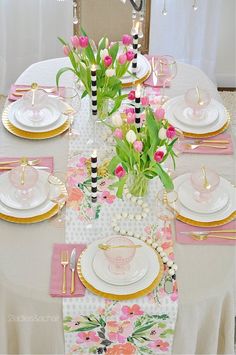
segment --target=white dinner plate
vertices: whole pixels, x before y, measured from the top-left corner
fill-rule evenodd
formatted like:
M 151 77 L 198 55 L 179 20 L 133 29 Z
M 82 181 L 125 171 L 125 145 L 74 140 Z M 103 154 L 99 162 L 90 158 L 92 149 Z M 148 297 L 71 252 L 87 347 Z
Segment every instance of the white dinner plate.
M 121 79 L 122 84 L 127 85 L 132 83 L 137 80 L 141 79 L 148 75 L 148 73 L 151 73 L 151 66 L 147 58 L 141 54 L 138 54 L 137 59 L 137 73 L 136 78 L 132 76 L 128 73 L 124 76 Z M 132 61 L 129 67 L 129 70 L 132 74 Z
M 60 127 L 65 123 L 68 118 L 66 115 L 61 114 L 57 120 L 52 125 L 45 127 L 27 127 L 19 122 L 18 121 L 16 118 L 15 114 L 16 110 L 18 107 L 18 101 L 15 101 L 9 106 L 10 108 L 8 116 L 8 118 L 11 124 L 17 128 L 28 132 L 47 132 L 56 129 Z M 55 100 L 59 100 L 56 96 L 54 99 Z
M 36 128 L 40 128 L 47 127 L 53 124 L 58 120 L 60 116 L 60 112 L 57 106 L 57 101 L 59 101 L 52 98 L 53 97 L 48 97 L 48 100 L 47 107 L 43 107 L 40 112 L 40 117 L 41 115 L 42 119 L 38 121 L 34 121 L 31 119 L 32 115 L 32 111 L 26 108 L 24 104 L 24 100 L 22 99 L 18 100 L 16 106 L 15 113 L 15 117 L 18 122 L 23 125 L 27 127 Z
M 8 207 L 15 209 L 27 210 L 40 206 L 44 202 L 45 202 L 48 196 L 49 188 L 47 181 L 47 175 L 43 174 L 39 170 L 39 178 L 37 183 L 35 187 L 33 187 L 31 192 L 29 198 L 24 200 L 19 197 L 19 193 L 16 188 L 11 185 L 9 178 L 9 172 L 5 173 L 0 176 L 0 201 Z
M 228 202 L 225 207 L 215 212 L 209 213 L 200 213 L 188 208 L 181 203 L 179 207 L 178 213 L 183 217 L 190 219 L 194 221 L 205 222 L 217 222 L 224 219 L 228 217 L 235 212 L 236 190 L 231 183 L 222 177 L 220 177 L 220 183 L 222 187 L 223 191 L 229 192 L 229 198 Z M 179 189 L 182 184 L 190 180 L 191 173 L 188 173 L 177 177 L 174 180 L 174 187 L 179 195 Z
M 109 263 L 107 259 L 102 250 L 98 250 L 95 255 L 93 261 L 93 268 L 98 277 L 104 281 L 110 284 L 117 285 L 128 285 L 138 281 L 143 278 L 146 274 L 149 266 L 148 261 L 148 256 L 146 253 L 146 248 L 137 248 L 134 258 L 130 263 L 130 269 L 126 273 L 122 275 L 118 275 L 111 272 L 109 268 Z
M 178 121 L 186 125 L 193 127 L 203 127 L 208 126 L 214 123 L 218 119 L 219 113 L 218 109 L 215 105 L 213 101 L 212 101 L 206 109 L 204 109 L 202 115 L 199 117 L 193 117 L 192 114 L 192 109 L 189 107 L 187 107 L 183 97 L 173 105 L 173 111 L 174 115 Z
M 105 243 L 112 237 L 110 236 L 103 239 L 99 239 L 88 245 L 87 249 L 81 254 L 79 261 L 81 274 L 85 281 L 98 291 L 107 294 L 118 296 L 118 295 L 123 296 L 133 295 L 133 294 L 145 289 L 149 287 L 157 278 L 161 269 L 158 256 L 155 250 L 149 246 L 141 240 L 137 240 L 138 243 L 142 245 L 142 249 L 145 250 L 145 256 L 149 262 L 149 267 L 145 276 L 136 282 L 126 285 L 121 286 L 108 283 L 101 279 L 95 272 L 93 267 L 93 263 L 94 257 L 98 250 L 98 244 Z M 133 241 L 133 238 L 128 238 Z
M 6 205 L 0 200 L 0 213 L 1 213 L 8 216 L 18 218 L 30 218 L 46 213 L 52 209 L 56 204 L 50 201 L 48 197 L 47 197 L 45 201 L 41 204 L 40 205 L 30 209 L 17 209 L 9 207 Z M 39 171 L 40 177 L 41 178 L 46 182 L 50 173 L 43 171 Z M 4 180 L 5 179 L 4 175 L 8 174 L 7 173 L 3 173 L 5 174 L 0 175 L 0 186 L 2 183 L 2 179 Z
M 186 123 L 181 122 L 176 118 L 174 113 L 174 109 L 173 109 L 178 103 L 183 101 L 183 96 L 179 96 L 172 99 L 171 99 L 164 104 L 163 107 L 165 109 L 166 115 L 170 124 L 171 124 L 182 131 L 187 133 L 200 134 L 205 134 L 218 131 L 219 130 L 227 123 L 228 119 L 227 111 L 226 110 L 224 106 L 219 102 L 213 99 L 211 100 L 212 104 L 218 112 L 219 113 L 218 118 L 217 120 L 210 124 L 206 126 L 199 126 L 194 127 L 186 124 Z
M 178 191 L 178 195 L 179 199 L 183 206 L 184 206 L 190 210 L 199 213 L 213 213 L 225 208 L 229 200 L 229 195 L 231 191 L 228 184 L 225 184 L 225 180 L 221 179 L 219 184 L 215 191 L 213 191 L 211 197 L 208 201 L 200 202 L 195 199 L 198 193 L 193 187 L 190 179 L 184 181 L 179 187 Z

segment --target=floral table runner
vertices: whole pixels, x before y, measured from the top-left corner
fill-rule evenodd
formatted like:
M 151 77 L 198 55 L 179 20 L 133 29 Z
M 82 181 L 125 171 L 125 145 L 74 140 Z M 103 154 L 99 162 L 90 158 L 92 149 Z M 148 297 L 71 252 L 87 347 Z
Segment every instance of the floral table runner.
M 178 305 L 178 293 L 176 283 L 173 279 L 173 292 L 169 294 L 165 292 L 164 284 L 169 270 L 165 270 L 162 281 L 152 293 L 144 297 L 127 301 L 112 301 L 101 298 L 86 290 L 85 298 L 63 298 L 64 331 L 65 339 L 65 354 L 112 354 L 116 355 L 127 354 L 170 354 L 172 348 Z M 66 243 L 89 243 L 99 238 L 103 238 L 115 234 L 112 228 L 112 220 L 117 213 L 123 211 L 135 213 L 136 208 L 138 213 L 139 207 L 133 205 L 130 201 L 117 199 L 114 192 L 108 188 L 114 182 L 104 176 L 106 161 L 113 149 L 109 141 L 109 137 L 105 127 L 101 125 L 97 128 L 96 140 L 97 144 L 99 169 L 98 174 L 98 202 L 94 211 L 89 198 L 90 180 L 89 161 L 91 150 L 87 144 L 91 135 L 91 124 L 89 120 L 89 103 L 84 98 L 80 115 L 76 121 L 74 129 L 77 133 L 70 138 L 69 149 L 69 162 L 68 166 L 70 190 L 66 213 Z M 149 206 L 153 206 L 145 219 L 141 221 L 131 221 L 124 218 L 120 221 L 121 227 L 134 233 L 138 233 L 152 240 L 157 240 L 170 259 L 174 260 L 173 246 L 170 227 L 163 232 L 163 226 L 157 218 L 156 211 L 156 201 L 157 181 L 151 181 L 149 193 L 146 199 Z

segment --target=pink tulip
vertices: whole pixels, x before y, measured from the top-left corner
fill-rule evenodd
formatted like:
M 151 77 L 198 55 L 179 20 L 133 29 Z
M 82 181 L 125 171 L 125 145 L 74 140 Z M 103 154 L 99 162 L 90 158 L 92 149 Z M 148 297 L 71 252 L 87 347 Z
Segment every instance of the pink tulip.
M 143 144 L 142 141 L 138 141 L 138 140 L 133 143 L 134 148 L 137 152 L 141 152 L 143 148 Z
M 72 35 L 71 40 L 72 46 L 75 48 L 79 48 L 80 44 L 80 43 L 79 39 L 77 35 L 73 36 Z
M 123 45 L 128 46 L 131 44 L 132 44 L 132 36 L 128 35 L 129 34 L 124 34 L 122 38 L 122 41 Z
M 131 90 L 128 95 L 128 99 L 130 100 L 134 100 L 135 98 L 135 91 L 133 90 Z
M 125 176 L 126 174 L 126 172 L 124 168 L 120 165 L 118 165 L 115 170 L 115 174 L 119 179 Z
M 158 120 L 160 120 L 164 118 L 165 114 L 165 110 L 162 108 L 157 108 L 155 112 L 155 115 Z
M 166 134 L 167 138 L 172 139 L 175 137 L 176 133 L 176 131 L 174 127 L 172 126 L 171 126 L 166 130 Z
M 161 150 L 157 150 L 154 154 L 154 160 L 159 163 L 161 162 L 164 156 L 164 152 Z
M 146 96 L 145 96 L 141 98 L 141 104 L 144 106 L 148 106 L 149 104 L 149 98 Z
M 70 53 L 70 48 L 69 47 L 65 45 L 64 47 L 63 45 L 63 51 L 65 56 L 68 56 Z
M 80 36 L 79 39 L 79 44 L 81 48 L 85 48 L 88 47 L 89 41 L 87 36 Z
M 122 139 L 123 137 L 123 133 L 121 129 L 117 128 L 116 128 L 113 133 L 114 137 L 116 137 L 118 139 Z
M 126 63 L 127 59 L 126 55 L 125 54 L 121 54 L 118 59 L 119 63 L 122 65 Z
M 132 107 L 127 108 L 125 110 L 125 114 L 128 115 L 128 113 L 135 113 L 135 109 Z
M 126 55 L 128 61 L 132 61 L 134 57 L 134 52 L 132 51 L 128 51 L 127 50 Z
M 106 57 L 105 55 L 104 62 L 105 67 L 109 67 L 112 63 L 112 57 L 108 55 Z
M 135 113 L 133 113 L 129 112 L 127 115 L 127 123 L 129 124 L 133 124 L 135 121 Z

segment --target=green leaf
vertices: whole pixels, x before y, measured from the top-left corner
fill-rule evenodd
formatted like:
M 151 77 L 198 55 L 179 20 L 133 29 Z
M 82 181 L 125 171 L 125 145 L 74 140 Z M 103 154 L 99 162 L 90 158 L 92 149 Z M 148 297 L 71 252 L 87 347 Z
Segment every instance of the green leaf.
M 69 332 L 70 331 L 70 327 L 67 326 L 67 325 L 63 325 L 65 326 L 63 327 L 66 332 Z
M 109 50 L 109 53 L 112 58 L 114 64 L 115 59 L 116 59 L 119 48 L 119 43 L 117 42 L 114 44 L 113 45 Z
M 60 37 L 57 37 L 60 42 L 64 45 L 68 45 L 65 41 L 65 40 Z
M 79 332 L 88 331 L 99 327 L 99 325 L 97 324 L 90 324 L 83 326 L 79 328 L 78 328 L 75 330 L 69 331 L 72 332 Z
M 152 322 L 141 327 L 136 329 L 132 334 L 132 336 L 136 335 L 137 337 L 137 335 L 142 333 L 147 330 L 153 327 L 156 323 L 155 321 L 153 322 Z
M 116 99 L 114 100 L 115 102 L 113 109 L 108 113 L 109 117 L 111 115 L 118 110 L 122 103 L 123 99 L 127 97 L 127 95 L 124 95 L 120 96 Z
M 63 321 L 63 323 L 69 322 L 72 321 L 72 317 L 70 316 L 66 316 Z
M 111 160 L 108 167 L 108 170 L 110 174 L 114 174 L 114 170 L 116 169 L 117 165 L 119 165 L 121 162 L 121 158 L 120 160 L 119 156 L 114 156 Z
M 171 178 L 163 169 L 160 164 L 157 163 L 156 166 L 155 170 L 156 170 L 159 177 L 166 190 L 169 191 L 173 190 L 174 188 L 173 182 Z
M 128 175 L 126 174 L 124 177 L 119 180 L 119 186 L 116 194 L 118 198 L 122 198 L 124 185 L 125 185 Z
M 75 70 L 70 67 L 66 67 L 62 68 L 57 72 L 56 77 L 56 84 L 58 88 L 59 85 L 59 81 L 62 74 L 68 71 L 71 71 L 76 74 Z

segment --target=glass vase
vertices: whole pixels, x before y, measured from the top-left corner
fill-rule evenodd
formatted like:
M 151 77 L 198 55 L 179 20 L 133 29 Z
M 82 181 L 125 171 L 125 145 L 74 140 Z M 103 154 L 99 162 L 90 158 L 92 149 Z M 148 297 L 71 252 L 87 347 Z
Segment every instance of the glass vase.
M 106 121 L 107 117 L 108 119 L 109 107 L 109 99 L 103 99 L 100 101 L 99 99 L 97 107 L 98 111 L 98 120 L 101 121 Z
M 149 180 L 145 177 L 145 175 L 141 173 L 136 173 L 138 174 L 133 174 L 129 176 L 127 184 L 129 191 L 133 196 L 139 197 L 143 197 L 147 195 L 148 189 Z

